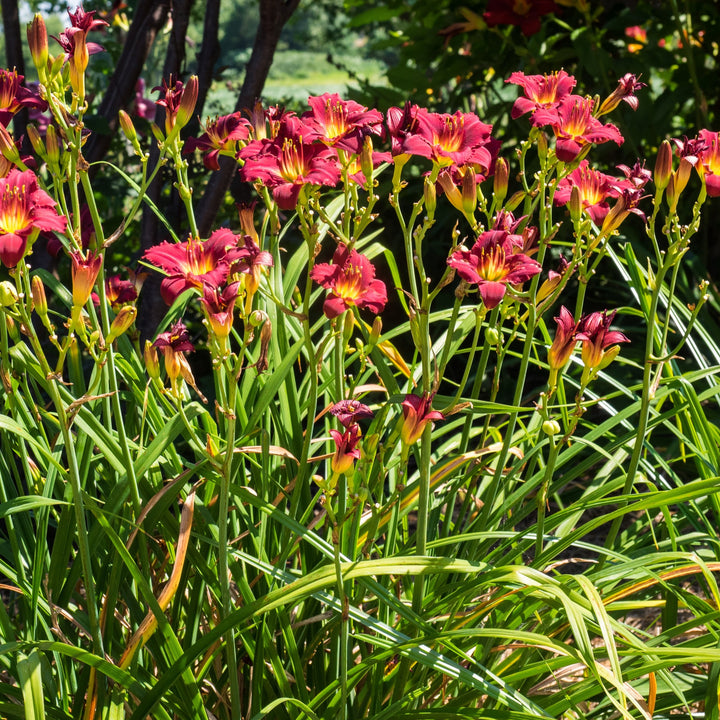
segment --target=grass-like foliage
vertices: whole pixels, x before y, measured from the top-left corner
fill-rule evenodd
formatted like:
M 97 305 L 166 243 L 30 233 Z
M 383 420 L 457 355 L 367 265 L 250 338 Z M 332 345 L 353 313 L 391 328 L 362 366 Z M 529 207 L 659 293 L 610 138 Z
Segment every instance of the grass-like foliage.
M 520 88 L 512 116 L 529 118 L 527 140 L 502 153 L 490 126 L 471 113 L 436 114 L 410 104 L 381 113 L 329 94 L 313 98 L 302 117 L 273 108 L 217 118 L 197 140 L 182 139 L 197 98 L 197 80 L 165 83 L 159 94 L 166 124 L 139 138 L 128 114 L 120 120 L 135 167 L 91 166 L 83 159 L 86 69 L 98 20 L 79 9 L 62 39 L 64 53 L 51 58 L 42 19 L 36 15 L 28 37 L 41 82 L 39 97 L 23 90 L 9 71 L 2 80 L 15 93 L 8 114 L 26 105 L 49 113 L 47 130 L 29 129 L 35 157 L 21 156 L 9 131 L 0 128 L 4 177 L 0 181 L 0 306 L 0 574 L 0 714 L 9 718 L 305 719 L 650 718 L 701 711 L 718 718 L 720 458 L 717 423 L 720 345 L 705 309 L 707 283 L 687 283 L 685 260 L 705 205 L 720 193 L 717 133 L 662 146 L 650 170 L 643 162 L 602 173 L 591 158 L 596 145 L 624 140 L 607 118 L 623 100 L 634 107 L 642 84 L 626 75 L 604 100 L 580 95 L 568 74 L 510 77 Z M 169 307 L 163 326 L 147 341 L 135 330 L 137 287 L 111 274 L 108 259 L 115 243 L 134 244 L 134 223 L 153 175 L 170 167 L 189 231 L 168 222 L 168 241 L 145 252 L 142 265 L 162 273 L 161 295 Z M 195 150 L 212 169 L 221 154 L 237 158 L 241 179 L 254 184 L 260 202 L 240 209 L 238 224 L 198 237 L 186 150 Z M 96 202 L 107 174 L 127 180 L 127 217 L 119 227 L 107 227 Z M 41 268 L 41 244 L 54 249 L 57 264 Z M 162 162 L 150 168 L 149 143 L 158 146 Z

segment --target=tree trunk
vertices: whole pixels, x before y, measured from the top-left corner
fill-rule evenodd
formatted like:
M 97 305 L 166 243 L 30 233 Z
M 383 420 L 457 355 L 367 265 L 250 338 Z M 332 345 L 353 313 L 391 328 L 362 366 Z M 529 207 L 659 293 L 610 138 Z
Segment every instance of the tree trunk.
M 260 96 L 269 72 L 277 45 L 283 28 L 299 4 L 300 0 L 260 0 L 260 20 L 253 49 L 246 70 L 245 78 L 234 111 L 250 110 Z M 233 159 L 226 157 L 219 157 L 220 170 L 212 174 L 198 206 L 197 221 L 201 236 L 207 236 L 224 197 L 233 179 L 238 164 Z
M 118 64 L 110 80 L 97 113 L 107 121 L 110 129 L 108 133 L 93 133 L 84 151 L 85 158 L 91 163 L 102 159 L 107 152 L 118 126 L 118 110 L 127 108 L 133 99 L 137 82 L 140 77 L 157 33 L 166 21 L 168 14 L 171 0 L 139 0 Z

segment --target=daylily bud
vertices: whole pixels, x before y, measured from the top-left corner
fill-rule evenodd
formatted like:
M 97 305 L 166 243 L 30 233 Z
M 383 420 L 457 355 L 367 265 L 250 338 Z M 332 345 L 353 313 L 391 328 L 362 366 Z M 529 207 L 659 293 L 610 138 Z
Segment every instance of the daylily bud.
M 49 56 L 48 37 L 46 26 L 41 14 L 35 14 L 34 19 L 27 25 L 27 36 L 30 53 L 41 80 L 47 69 L 47 64 Z
M 44 285 L 41 278 L 37 275 L 32 277 L 31 284 L 31 290 L 33 305 L 35 310 L 40 317 L 44 319 L 47 315 L 48 311 L 48 305 Z
M 5 158 L 12 164 L 16 164 L 21 161 L 20 154 L 11 135 L 3 125 L 0 125 L 0 151 Z
M 343 334 L 344 344 L 347 346 L 352 335 L 354 329 L 355 323 L 355 318 L 353 312 L 347 312 L 347 310 L 344 314 L 343 323 Z
M 477 205 L 477 189 L 475 172 L 472 168 L 468 168 L 462 179 L 462 207 L 465 215 L 472 216 Z
M 123 334 L 131 327 L 135 320 L 137 315 L 137 311 L 135 307 L 131 305 L 126 305 L 121 308 L 111 324 L 110 332 L 105 340 L 108 345 L 113 342 L 116 338 Z
M 54 125 L 50 124 L 48 127 L 46 133 L 46 142 L 48 161 L 52 163 L 56 163 L 59 162 L 60 154 L 60 147 L 57 132 Z
M 89 251 L 86 259 L 78 251 L 71 254 L 72 265 L 71 269 L 72 279 L 72 285 L 73 305 L 77 307 L 81 307 L 85 305 L 89 299 L 100 269 L 103 260 L 102 256 Z
M 44 159 L 46 155 L 46 149 L 42 139 L 37 129 L 34 125 L 30 124 L 26 126 L 26 133 L 36 154 Z
M 369 346 L 371 350 L 377 343 L 381 334 L 382 330 L 382 320 L 380 316 L 376 316 L 373 322 L 369 338 Z
M 547 157 L 548 145 L 547 137 L 543 131 L 538 132 L 537 145 L 538 156 L 542 165 L 544 165 Z
M 268 366 L 268 349 L 272 334 L 272 323 L 268 318 L 263 324 L 260 336 L 260 351 L 257 362 L 255 364 L 258 373 L 264 372 Z
M 248 319 L 249 324 L 253 327 L 256 328 L 264 324 L 268 318 L 268 314 L 261 310 L 254 310 L 250 315 Z
M 578 185 L 572 185 L 570 199 L 568 202 L 568 207 L 572 221 L 575 224 L 579 223 L 582 215 L 582 209 L 583 209 L 580 191 Z
M 500 338 L 500 335 L 497 329 L 493 327 L 487 327 L 485 330 L 485 341 L 488 345 L 495 346 L 497 345 Z
M 76 32 L 73 37 L 74 45 L 73 54 L 69 62 L 70 80 L 73 91 L 77 94 L 79 98 L 84 98 L 85 94 L 85 74 L 89 61 L 89 52 L 87 47 L 86 36 L 86 32 Z
M 184 127 L 192 118 L 198 97 L 199 83 L 197 75 L 193 75 L 189 79 L 183 90 L 182 97 L 178 109 L 175 121 L 176 126 L 180 128 Z
M 559 423 L 555 420 L 546 420 L 542 425 L 542 429 L 545 434 L 551 436 L 558 434 L 561 430 Z
M 450 203 L 458 210 L 464 212 L 463 205 L 464 200 L 463 195 L 457 187 L 448 171 L 441 171 L 438 177 L 438 182 L 442 189 L 444 194 Z
M 435 184 L 428 179 L 430 178 L 425 178 L 424 187 L 424 200 L 427 213 L 430 216 L 434 215 L 437 203 Z
M 493 183 L 493 190 L 495 201 L 497 206 L 501 206 L 507 194 L 509 178 L 509 166 L 508 161 L 504 158 L 499 157 L 496 162 L 495 169 L 495 173 Z
M 9 281 L 2 281 L 0 284 L 0 307 L 10 307 L 18 302 L 19 296 L 13 283 Z
M 678 197 L 679 197 L 684 190 L 688 182 L 692 172 L 693 167 L 689 160 L 685 158 L 681 158 L 679 166 L 675 174 L 675 191 Z
M 154 121 L 151 125 L 151 130 L 158 143 L 162 143 L 166 140 L 160 128 Z
M 259 244 L 259 237 L 254 222 L 254 216 L 255 202 L 248 204 L 237 204 L 240 226 L 243 233 L 248 236 L 257 244 Z
M 618 229 L 629 213 L 626 201 L 624 197 L 619 197 L 604 219 L 601 230 L 603 235 L 608 235 Z
M 155 380 L 159 379 L 160 375 L 160 371 L 158 355 L 156 349 L 150 340 L 146 340 L 144 348 L 144 360 L 149 377 Z
M 137 134 L 132 121 L 128 113 L 124 110 L 120 109 L 118 113 L 119 123 L 123 132 L 128 139 L 129 140 L 134 143 L 137 139 Z
M 360 164 L 361 170 L 366 179 L 368 184 L 372 184 L 373 172 L 373 144 L 371 136 L 366 136 L 364 140 L 362 149 L 360 155 Z
M 658 190 L 664 190 L 667 186 L 670 180 L 672 173 L 672 149 L 668 140 L 664 140 L 661 144 L 658 153 L 654 170 L 654 181 L 655 185 Z

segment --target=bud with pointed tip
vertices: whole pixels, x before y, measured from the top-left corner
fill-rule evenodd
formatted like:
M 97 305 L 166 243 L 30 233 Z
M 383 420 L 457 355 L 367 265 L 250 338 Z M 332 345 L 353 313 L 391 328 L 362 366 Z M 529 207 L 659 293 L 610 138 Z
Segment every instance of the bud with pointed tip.
M 146 340 L 144 348 L 144 360 L 149 377 L 154 380 L 160 379 L 160 368 L 157 350 L 150 340 Z
M 504 200 L 507 195 L 509 179 L 509 166 L 508 162 L 505 158 L 499 157 L 496 162 L 494 179 L 493 184 L 493 191 L 495 200 L 497 207 L 501 206 Z
M 58 163 L 60 156 L 60 147 L 57 132 L 54 125 L 50 124 L 48 127 L 46 133 L 46 144 L 48 161 L 52 163 Z
M 12 137 L 6 128 L 2 125 L 0 125 L 0 151 L 5 158 L 12 164 L 17 164 L 21 162 L 20 154 L 16 145 Z
M 198 75 L 193 75 L 188 80 L 183 89 L 182 95 L 175 120 L 175 124 L 180 128 L 184 127 L 192 119 L 198 97 L 199 86 Z
M 46 149 L 39 132 L 34 125 L 30 124 L 26 126 L 26 132 L 35 153 L 43 159 L 46 157 Z
M 434 215 L 436 209 L 437 201 L 435 185 L 427 176 L 424 183 L 424 200 L 427 213 L 430 216 Z
M 47 70 L 47 65 L 49 56 L 48 37 L 46 26 L 41 14 L 35 14 L 34 19 L 27 25 L 27 33 L 28 45 L 33 62 L 38 71 L 41 82 Z
M 123 334 L 131 327 L 135 320 L 137 315 L 137 311 L 135 307 L 131 305 L 126 305 L 121 308 L 111 324 L 110 331 L 105 341 L 109 346 L 115 339 Z
M 468 216 L 472 216 L 477 205 L 477 192 L 476 175 L 473 168 L 469 167 L 463 176 L 462 181 L 462 205 L 463 213 Z
M 668 140 L 664 140 L 661 144 L 657 156 L 654 171 L 654 182 L 657 189 L 662 191 L 668 186 L 672 173 L 672 149 Z
M 31 284 L 31 292 L 34 309 L 43 320 L 47 317 L 48 307 L 44 285 L 41 278 L 37 275 L 32 277 Z

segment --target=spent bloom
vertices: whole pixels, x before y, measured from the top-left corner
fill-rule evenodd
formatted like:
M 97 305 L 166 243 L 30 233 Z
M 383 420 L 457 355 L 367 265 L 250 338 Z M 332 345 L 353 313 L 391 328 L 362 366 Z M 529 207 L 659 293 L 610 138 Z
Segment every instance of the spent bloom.
M 175 243 L 164 242 L 147 250 L 143 257 L 150 263 L 164 271 L 168 276 L 161 282 L 161 295 L 167 304 L 171 305 L 178 296 L 191 287 L 202 289 L 204 285 L 219 286 L 228 278 L 232 264 L 238 257 L 237 243 L 239 238 L 226 228 L 222 228 L 213 232 L 206 241 L 190 238 L 187 242 Z
M 347 399 L 334 404 L 330 409 L 330 413 L 337 418 L 342 425 L 346 428 L 355 423 L 361 418 L 369 418 L 373 416 L 372 410 L 366 405 L 356 400 L 351 399 Z
M 454 251 L 447 260 L 447 264 L 456 269 L 461 278 L 472 285 L 477 285 L 484 304 L 489 309 L 496 307 L 504 297 L 508 284 L 514 285 L 522 283 L 530 279 L 541 271 L 541 265 L 526 255 L 518 251 L 517 239 L 522 240 L 521 236 L 511 235 L 503 230 L 491 230 L 481 234 L 469 251 L 461 247 Z
M 566 162 L 570 162 L 576 158 L 586 146 L 592 143 L 600 143 L 612 141 L 620 145 L 625 141 L 617 127 L 611 124 L 603 124 L 593 116 L 594 102 L 592 98 L 587 98 L 575 95 L 569 95 L 564 97 L 556 108 L 546 110 L 540 109 L 533 114 L 532 121 L 535 126 L 551 125 L 556 137 L 556 154 L 559 160 Z
M 29 240 L 34 239 L 39 231 L 64 231 L 66 226 L 66 218 L 58 215 L 55 209 L 56 203 L 47 193 L 38 187 L 37 178 L 33 172 L 11 169 L 6 178 L 0 178 L 0 260 L 7 268 L 15 267 L 25 254 Z
M 444 415 L 439 411 L 432 410 L 432 401 L 435 393 L 425 393 L 421 396 L 414 394 L 408 394 L 401 404 L 403 417 L 400 434 L 402 442 L 406 446 L 412 445 L 420 439 L 428 423 L 444 419 Z
M 358 253 L 354 250 L 350 251 L 345 245 L 339 245 L 334 254 L 332 263 L 321 263 L 314 266 L 311 272 L 311 278 L 330 291 L 330 296 L 325 300 L 323 308 L 325 315 L 329 318 L 336 317 L 351 307 L 366 308 L 376 314 L 381 312 L 387 302 L 387 294 L 384 282 L 375 278 L 375 269 L 367 257 Z
M 533 113 L 540 109 L 549 109 L 557 107 L 561 99 L 570 94 L 576 83 L 576 79 L 563 70 L 543 75 L 526 75 L 520 71 L 512 73 L 506 82 L 521 86 L 525 93 L 525 97 L 519 97 L 515 102 L 511 111 L 511 116 L 515 119 L 529 112 Z

